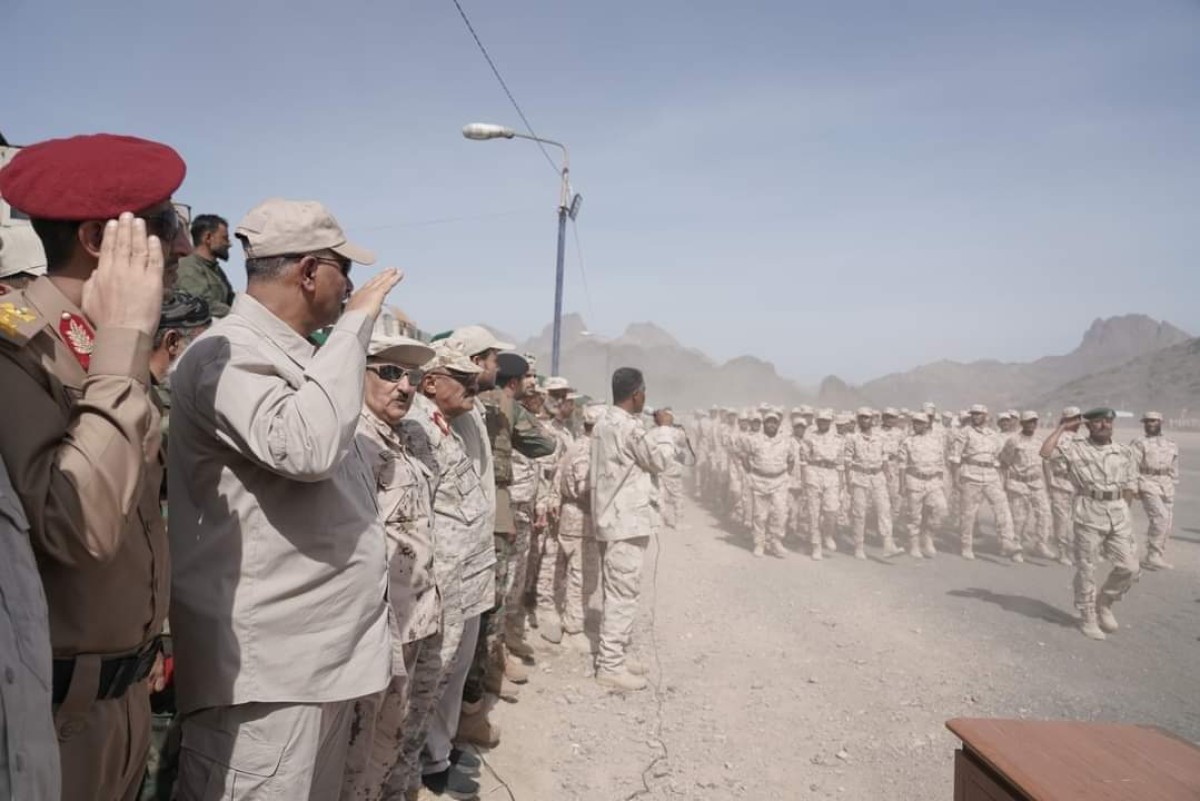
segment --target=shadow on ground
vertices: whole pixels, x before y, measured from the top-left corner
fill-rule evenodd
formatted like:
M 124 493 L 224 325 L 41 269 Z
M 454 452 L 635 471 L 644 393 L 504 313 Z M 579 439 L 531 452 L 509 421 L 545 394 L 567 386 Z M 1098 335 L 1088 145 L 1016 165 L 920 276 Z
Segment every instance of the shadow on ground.
M 951 590 L 946 594 L 956 597 L 973 599 L 995 604 L 1006 611 L 1041 620 L 1068 628 L 1075 628 L 1078 624 L 1076 617 L 1043 601 L 1023 596 L 997 593 L 981 588 L 970 588 L 962 590 Z

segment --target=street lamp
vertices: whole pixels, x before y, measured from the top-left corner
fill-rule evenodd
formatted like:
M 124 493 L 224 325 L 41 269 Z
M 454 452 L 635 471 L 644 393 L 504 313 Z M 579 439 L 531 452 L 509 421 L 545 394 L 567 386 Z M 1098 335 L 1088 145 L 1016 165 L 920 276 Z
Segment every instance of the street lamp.
M 559 375 L 564 270 L 565 228 L 568 217 L 572 220 L 576 219 L 582 200 L 579 195 L 571 195 L 569 183 L 569 155 L 567 147 L 560 142 L 524 134 L 503 126 L 484 123 L 472 123 L 463 127 L 462 133 L 465 138 L 477 141 L 520 138 L 551 145 L 561 149 L 563 156 L 561 171 L 561 184 L 558 211 L 558 231 L 555 294 L 551 364 L 551 375 Z

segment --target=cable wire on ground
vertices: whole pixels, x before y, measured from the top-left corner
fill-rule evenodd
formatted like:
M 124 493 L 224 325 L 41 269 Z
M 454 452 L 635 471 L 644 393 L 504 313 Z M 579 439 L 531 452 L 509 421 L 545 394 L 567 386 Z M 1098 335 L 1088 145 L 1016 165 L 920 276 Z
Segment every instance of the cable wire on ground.
M 480 38 L 462 6 L 458 0 L 452 0 L 453 3 L 481 53 L 487 62 L 492 72 L 525 126 L 527 132 L 530 136 L 535 138 L 536 143 L 547 161 L 558 175 L 560 168 L 555 162 L 541 141 L 537 141 L 537 136 L 530 122 L 500 73 L 495 63 Z
M 640 774 L 643 787 L 626 796 L 624 801 L 631 801 L 652 792 L 649 780 L 650 773 L 662 762 L 670 760 L 670 753 L 662 735 L 663 725 L 664 697 L 662 689 L 662 667 L 656 631 L 658 599 L 658 570 L 662 547 L 661 532 L 654 534 L 655 549 L 651 583 L 653 594 L 653 600 L 650 611 L 650 641 L 655 663 L 656 680 L 651 682 L 656 700 L 656 715 L 655 742 L 661 750 L 645 767 Z
M 480 760 L 483 765 L 493 777 L 499 783 L 500 787 L 495 787 L 486 794 L 491 795 L 502 788 L 506 791 L 510 801 L 516 801 L 516 797 L 511 787 L 487 760 L 484 755 L 478 747 L 472 746 L 471 750 Z

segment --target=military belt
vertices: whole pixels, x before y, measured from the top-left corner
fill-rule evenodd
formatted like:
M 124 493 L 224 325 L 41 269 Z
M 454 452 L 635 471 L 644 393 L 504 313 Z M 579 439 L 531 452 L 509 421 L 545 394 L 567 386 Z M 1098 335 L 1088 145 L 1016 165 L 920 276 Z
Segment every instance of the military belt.
M 837 469 L 839 466 L 837 462 L 830 460 L 817 460 L 809 463 L 812 466 L 833 469 Z
M 158 655 L 162 650 L 162 637 L 156 637 L 136 653 L 124 656 L 108 657 L 101 660 L 97 700 L 117 699 L 123 696 L 132 685 L 147 678 Z M 65 701 L 76 666 L 76 658 L 52 660 L 52 702 L 59 705 Z
M 1170 469 L 1161 469 L 1143 468 L 1139 471 L 1141 475 L 1158 476 L 1165 476 L 1170 474 Z
M 1090 490 L 1085 493 L 1094 500 L 1106 501 L 1119 500 L 1122 496 L 1122 492 L 1118 490 L 1108 491 Z
M 768 473 L 752 470 L 752 474 L 758 477 L 767 478 L 776 478 L 786 474 L 788 472 L 786 469 L 775 473 Z
M 882 467 L 872 468 L 867 468 L 851 464 L 850 469 L 856 472 L 871 475 L 879 474 L 883 469 Z
M 986 461 L 968 460 L 967 463 L 972 466 L 981 467 L 994 468 L 996 464 L 992 461 Z
M 928 480 L 943 477 L 943 471 L 924 472 L 909 468 L 908 474 L 917 478 L 924 480 Z

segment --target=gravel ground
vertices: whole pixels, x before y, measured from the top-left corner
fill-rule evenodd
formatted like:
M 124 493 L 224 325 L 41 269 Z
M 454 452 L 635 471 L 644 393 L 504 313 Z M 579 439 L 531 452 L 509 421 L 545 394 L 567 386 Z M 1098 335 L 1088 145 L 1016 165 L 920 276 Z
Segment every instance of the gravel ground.
M 1200 491 L 1200 469 L 1186 469 L 1177 510 L 1177 535 L 1169 555 L 1177 570 L 1146 574 L 1116 611 L 1123 628 L 1103 644 L 1086 640 L 1076 629 L 1069 568 L 1034 558 L 1019 566 L 997 556 L 987 535 L 974 563 L 945 552 L 932 561 L 900 557 L 859 562 L 841 553 L 818 564 L 797 553 L 785 560 L 751 558 L 745 537 L 725 532 L 708 510 L 688 504 L 681 529 L 663 535 L 656 579 L 649 559 L 635 648 L 652 669 L 653 688 L 629 695 L 612 694 L 590 680 L 590 657 L 543 643 L 532 678 L 514 703 L 498 702 L 495 714 L 503 727 L 504 743 L 485 757 L 484 798 L 509 798 L 495 777 L 502 777 L 518 801 L 607 801 L 630 798 L 951 799 L 952 761 L 957 741 L 943 726 L 952 717 L 1061 718 L 1153 723 L 1200 742 Z M 1200 467 L 1200 436 L 1183 436 L 1184 464 Z M 1138 510 L 1138 537 L 1145 528 Z

